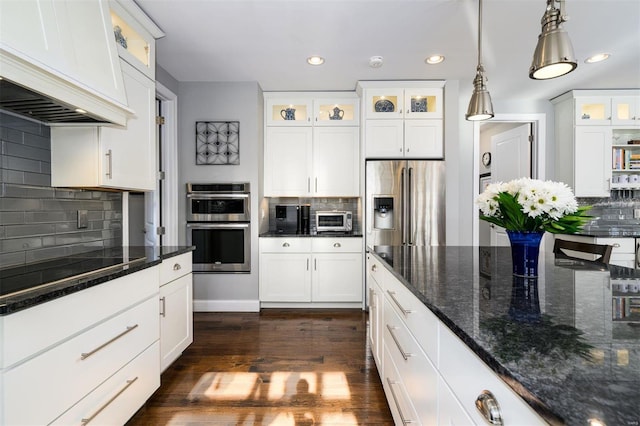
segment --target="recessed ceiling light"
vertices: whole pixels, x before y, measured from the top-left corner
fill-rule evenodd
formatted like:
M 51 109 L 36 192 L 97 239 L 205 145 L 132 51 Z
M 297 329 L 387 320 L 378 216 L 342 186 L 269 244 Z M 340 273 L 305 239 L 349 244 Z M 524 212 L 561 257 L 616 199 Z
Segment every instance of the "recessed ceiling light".
M 425 59 L 425 63 L 430 64 L 437 64 L 443 62 L 445 58 L 443 55 L 435 54 L 437 55 L 432 55 L 428 57 Z
M 323 64 L 325 60 L 323 57 L 319 56 L 311 56 L 307 58 L 307 62 L 311 65 L 319 65 Z
M 606 60 L 610 57 L 610 54 L 606 53 L 598 53 L 586 59 L 585 58 L 585 63 L 594 63 Z

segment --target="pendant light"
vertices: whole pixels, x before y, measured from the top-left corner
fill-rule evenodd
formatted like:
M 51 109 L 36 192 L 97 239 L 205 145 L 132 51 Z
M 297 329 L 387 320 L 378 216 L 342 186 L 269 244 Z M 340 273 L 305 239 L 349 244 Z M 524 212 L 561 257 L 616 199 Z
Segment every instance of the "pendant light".
M 473 82 L 474 90 L 470 100 L 467 112 L 465 118 L 470 121 L 479 121 L 489 119 L 494 116 L 493 108 L 490 95 L 486 88 L 484 73 L 484 69 L 481 60 L 481 44 L 482 22 L 482 0 L 479 0 L 478 34 L 478 63 L 475 77 Z
M 566 74 L 574 70 L 577 66 L 577 61 L 575 58 L 573 48 L 567 32 L 563 30 L 562 23 L 567 20 L 564 10 L 564 4 L 565 0 L 547 0 L 547 6 L 544 14 L 541 20 L 542 28 L 534 54 L 532 64 L 529 71 L 529 77 L 533 79 L 548 79 L 558 77 Z M 556 1 L 560 5 L 559 9 L 555 7 Z

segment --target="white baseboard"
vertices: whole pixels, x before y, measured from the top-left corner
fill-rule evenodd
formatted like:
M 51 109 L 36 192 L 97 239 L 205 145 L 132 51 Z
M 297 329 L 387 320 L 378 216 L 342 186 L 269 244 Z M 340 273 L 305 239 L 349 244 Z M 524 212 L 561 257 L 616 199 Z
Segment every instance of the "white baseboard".
M 260 312 L 260 304 L 258 300 L 193 300 L 193 311 L 196 312 Z

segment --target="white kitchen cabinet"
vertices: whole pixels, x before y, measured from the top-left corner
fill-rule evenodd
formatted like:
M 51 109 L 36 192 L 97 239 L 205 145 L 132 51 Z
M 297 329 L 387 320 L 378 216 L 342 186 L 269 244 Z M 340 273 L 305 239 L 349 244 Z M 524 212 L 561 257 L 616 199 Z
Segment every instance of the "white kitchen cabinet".
M 394 87 L 384 87 L 391 82 L 367 82 L 358 82 L 358 90 L 361 95 L 365 120 L 365 136 L 364 145 L 366 158 L 433 158 L 440 159 L 444 157 L 443 136 L 443 82 L 394 82 Z
M 0 39 L 2 43 L 1 50 L 5 50 L 27 62 L 34 63 L 39 67 L 60 78 L 72 81 L 86 91 L 94 91 L 120 105 L 126 105 L 126 100 L 112 27 L 109 17 L 108 0 L 86 1 L 80 2 L 72 0 L 21 0 L 21 1 L 0 1 Z M 3 62 L 3 77 L 24 84 L 28 81 L 13 76 L 13 66 L 5 68 Z M 44 80 L 32 79 L 34 90 L 43 89 Z
M 556 178 L 572 187 L 577 197 L 610 197 L 611 190 L 640 188 L 640 169 L 631 166 L 631 155 L 635 153 L 635 146 L 629 146 L 626 142 L 640 137 L 640 122 L 638 118 L 637 109 L 640 102 L 640 90 L 574 90 L 566 93 L 551 100 L 555 108 L 556 163 L 562 165 L 556 169 Z
M 264 173 L 265 181 L 265 196 L 324 196 L 328 197 L 351 196 L 359 196 L 359 132 L 357 127 L 280 127 L 272 126 L 266 128 Z
M 313 166 L 312 170 L 314 178 L 313 182 L 312 195 L 322 197 L 358 197 L 360 193 L 359 180 L 360 169 L 357 165 L 360 157 L 359 144 L 359 127 L 315 127 L 314 131 L 313 144 Z
M 260 303 L 289 303 L 293 302 L 317 304 L 334 304 L 331 306 L 355 306 L 362 301 L 362 238 L 300 238 L 296 237 L 286 238 L 269 238 L 261 237 L 260 242 Z
M 161 371 L 163 371 L 180 356 L 185 349 L 193 342 L 193 300 L 192 251 L 181 255 L 163 260 L 160 266 L 160 337 Z
M 438 420 L 440 425 L 473 425 L 474 423 L 440 375 L 438 378 Z
M 330 97 L 317 99 L 313 99 L 313 111 L 314 117 L 313 126 L 359 126 L 359 99 L 353 94 L 348 97 Z
M 359 126 L 359 100 L 355 93 L 350 92 L 265 92 L 265 125 L 273 126 Z
M 369 310 L 369 341 L 374 360 L 377 365 L 380 376 L 384 381 L 382 358 L 383 354 L 382 339 L 383 313 L 384 293 L 383 295 L 384 281 L 384 267 L 381 266 L 379 261 L 369 254 L 367 254 L 367 277 L 368 299 L 367 301 Z
M 70 409 L 93 395 L 97 386 L 114 380 L 119 383 L 139 377 L 123 397 L 115 400 L 108 410 L 103 411 L 102 423 L 118 424 L 132 416 L 159 386 L 159 326 L 158 291 L 159 267 L 154 266 L 66 296 L 0 318 L 2 391 L 0 405 L 0 424 L 48 424 Z M 103 397 L 84 407 L 83 415 L 88 416 L 98 411 L 116 392 L 109 392 L 109 398 Z M 135 361 L 143 352 L 154 368 L 152 375 L 147 364 Z M 116 406 L 112 417 L 106 414 Z
M 106 188 L 145 191 L 156 190 L 155 100 L 155 82 L 122 60 L 121 63 L 129 107 L 135 111 L 136 116 L 128 120 L 126 129 L 109 127 L 51 127 L 51 174 L 52 186 Z

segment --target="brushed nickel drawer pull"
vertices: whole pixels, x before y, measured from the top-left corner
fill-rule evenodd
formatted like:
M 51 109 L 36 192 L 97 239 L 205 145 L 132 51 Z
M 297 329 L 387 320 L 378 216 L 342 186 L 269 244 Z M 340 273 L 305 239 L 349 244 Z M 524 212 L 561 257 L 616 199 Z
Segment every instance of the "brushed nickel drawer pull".
M 110 179 L 112 179 L 112 151 L 110 148 L 105 154 L 105 155 L 108 159 L 108 162 L 106 176 Z
M 397 328 L 398 327 L 389 326 L 391 325 L 387 324 L 387 328 L 393 340 L 405 361 L 408 360 L 409 357 L 413 357 L 415 355 L 404 351 L 393 331 L 393 330 Z
M 391 394 L 393 400 L 397 410 L 401 419 L 402 424 L 409 424 L 414 423 L 414 421 L 409 419 L 406 419 L 403 414 L 396 395 L 394 390 L 393 389 L 393 385 L 397 385 L 397 382 L 393 381 L 391 381 L 387 376 L 387 380 Z
M 503 421 L 501 415 L 500 408 L 497 400 L 491 392 L 487 390 L 483 390 L 476 400 L 475 403 L 477 409 L 489 424 L 494 425 L 503 425 Z
M 126 381 L 126 385 L 112 397 L 103 405 L 92 415 L 90 417 L 81 419 L 81 425 L 84 426 L 91 422 L 94 418 L 98 415 L 127 389 L 138 379 L 138 375 L 134 378 Z
M 388 290 L 387 291 L 387 292 L 391 298 L 394 303 L 396 304 L 403 314 L 407 315 L 413 312 L 412 310 L 408 310 L 403 307 L 400 303 L 395 296 L 396 294 L 395 292 Z
M 173 270 L 176 271 L 180 270 L 181 269 L 181 265 L 179 263 L 175 263 L 173 267 Z
M 91 356 L 105 347 L 127 334 L 139 326 L 140 325 L 136 324 L 132 326 L 127 326 L 125 331 L 124 331 L 108 341 L 104 343 L 98 347 L 89 352 L 81 354 L 81 360 L 84 360 Z
M 161 310 L 160 314 L 162 317 L 166 317 L 166 297 L 162 297 L 160 298 L 161 306 Z
M 620 246 L 620 244 L 619 243 L 615 243 L 611 245 L 615 248 L 619 248 Z
M 377 264 L 373 264 L 371 268 L 372 272 L 376 272 L 378 268 L 377 269 Z
M 333 247 L 338 248 L 342 247 L 341 246 L 341 244 L 339 242 L 335 242 L 337 243 L 334 243 Z
M 286 242 L 282 244 L 282 247 L 290 247 L 290 244 L 287 242 Z

